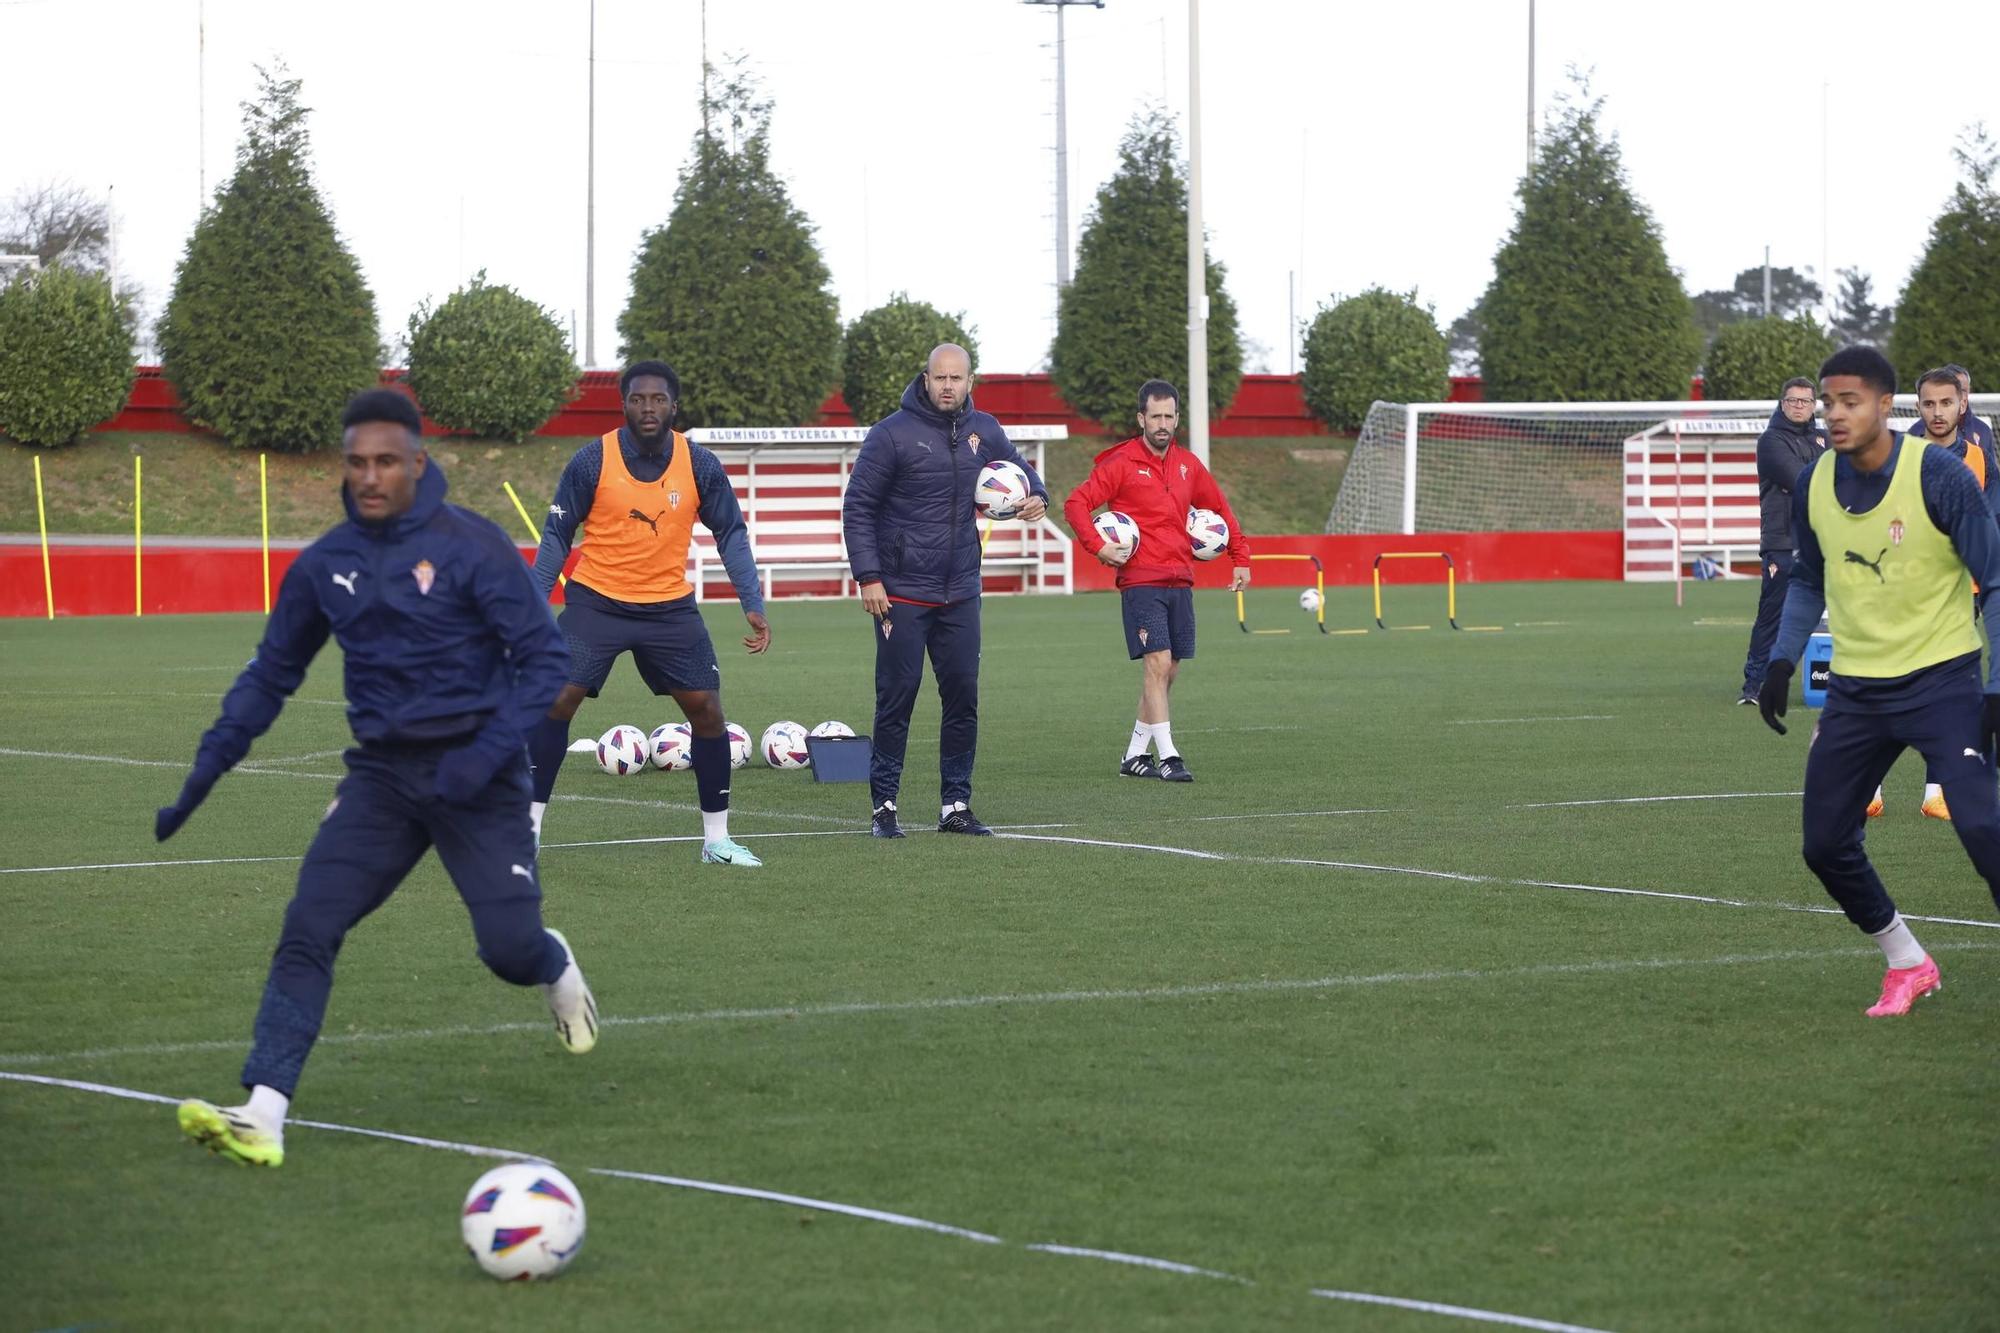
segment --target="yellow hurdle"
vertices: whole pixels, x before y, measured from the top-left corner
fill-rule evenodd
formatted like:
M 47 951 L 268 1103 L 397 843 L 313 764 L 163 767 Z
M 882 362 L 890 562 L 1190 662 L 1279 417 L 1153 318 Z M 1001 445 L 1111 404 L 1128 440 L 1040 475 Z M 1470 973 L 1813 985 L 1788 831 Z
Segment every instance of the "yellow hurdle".
M 42 472 L 40 455 L 36 455 L 33 460 L 40 541 L 44 579 L 47 619 L 55 619 Z
M 523 503 L 509 481 L 502 481 L 502 487 L 512 502 L 526 529 L 531 540 L 539 544 L 541 535 L 534 525 Z M 560 586 L 566 586 L 566 578 L 559 572 L 557 581 Z
M 1463 628 L 1456 622 L 1455 566 L 1451 554 L 1441 551 L 1395 551 L 1379 553 L 1375 558 L 1372 575 L 1375 620 L 1378 628 L 1416 630 L 1429 628 L 1429 626 L 1386 626 L 1383 616 L 1381 565 L 1384 560 L 1401 559 L 1439 559 L 1443 561 L 1447 572 L 1447 618 L 1451 629 L 1457 631 Z M 1488 632 L 1498 631 L 1498 626 L 1475 627 Z
M 1315 586 L 1318 593 L 1318 607 L 1315 617 L 1319 632 L 1323 635 L 1329 634 L 1325 624 L 1325 612 L 1326 602 L 1323 565 L 1318 556 L 1296 553 L 1278 553 L 1274 554 L 1252 554 L 1251 561 L 1310 561 L 1316 571 Z M 1244 593 L 1240 589 L 1235 592 L 1236 611 L 1239 627 L 1244 633 L 1261 634 L 1285 634 L 1290 630 L 1252 630 L 1247 626 Z

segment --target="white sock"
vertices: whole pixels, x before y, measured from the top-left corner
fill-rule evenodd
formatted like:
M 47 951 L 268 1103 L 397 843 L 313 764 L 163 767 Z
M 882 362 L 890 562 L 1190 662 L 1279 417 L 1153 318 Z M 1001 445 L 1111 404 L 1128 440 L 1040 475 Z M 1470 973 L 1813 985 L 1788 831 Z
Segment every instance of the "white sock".
M 1177 756 L 1179 752 L 1171 737 L 1170 723 L 1163 721 L 1152 726 L 1156 752 L 1161 759 Z
M 709 842 L 723 841 L 728 839 L 728 809 L 715 812 L 701 811 L 704 841 Z
M 1154 730 L 1153 725 L 1140 721 L 1136 721 L 1125 755 L 1127 760 L 1145 755 L 1152 741 Z
M 539 839 L 541 834 L 544 816 L 547 808 L 547 802 L 530 802 L 530 824 L 537 846 L 539 846 Z
M 1940 784 L 1927 781 L 1925 785 L 1924 800 L 1927 802 L 1933 798 L 1942 796 L 1942 789 Z
M 944 820 L 957 811 L 963 811 L 968 808 L 965 802 L 944 803 L 941 807 L 940 821 Z
M 1917 966 L 1922 963 L 1927 955 L 1899 913 L 1889 926 L 1871 936 L 1882 950 L 1891 969 L 1903 969 Z
M 289 1097 L 273 1088 L 265 1085 L 255 1085 L 252 1090 L 246 1107 L 253 1117 L 265 1123 L 273 1133 L 281 1136 L 289 1105 Z

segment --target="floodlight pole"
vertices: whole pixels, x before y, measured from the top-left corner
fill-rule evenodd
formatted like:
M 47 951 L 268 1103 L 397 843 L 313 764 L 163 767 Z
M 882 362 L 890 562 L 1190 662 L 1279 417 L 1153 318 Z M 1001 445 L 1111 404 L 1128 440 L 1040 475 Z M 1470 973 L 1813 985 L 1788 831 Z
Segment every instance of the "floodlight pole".
M 1066 105 L 1066 60 L 1064 12 L 1068 6 L 1087 4 L 1102 9 L 1106 0 L 1022 0 L 1026 4 L 1051 6 L 1055 9 L 1057 21 L 1056 50 L 1056 93 L 1055 116 L 1056 200 L 1055 235 L 1058 293 L 1069 285 L 1071 279 L 1068 216 Z
M 1528 1 L 1526 153 L 1527 170 L 1532 172 L 1535 158 L 1535 0 Z
M 1188 0 L 1189 28 L 1189 104 L 1188 137 L 1189 168 L 1188 251 L 1188 348 L 1189 380 L 1183 410 L 1188 426 L 1188 446 L 1205 466 L 1209 460 L 1207 332 L 1207 297 L 1205 279 L 1205 242 L 1202 211 L 1202 147 L 1200 109 L 1199 44 L 1199 0 Z
M 208 200 L 206 188 L 205 157 L 205 0 L 198 0 L 198 37 L 197 86 L 198 120 L 197 144 L 198 152 L 198 216 L 206 209 Z
M 595 369 L 594 263 L 594 170 L 595 74 L 595 0 L 591 0 L 589 15 L 588 72 L 586 223 L 586 289 L 584 343 L 584 369 Z

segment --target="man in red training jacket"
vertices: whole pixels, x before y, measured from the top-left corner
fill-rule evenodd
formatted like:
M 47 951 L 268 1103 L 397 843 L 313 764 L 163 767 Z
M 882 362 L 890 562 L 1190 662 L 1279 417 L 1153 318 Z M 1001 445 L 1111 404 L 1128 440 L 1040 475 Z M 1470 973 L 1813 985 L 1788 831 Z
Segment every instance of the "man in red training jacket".
M 1097 455 L 1091 475 L 1068 496 L 1063 513 L 1079 541 L 1103 563 L 1117 569 L 1128 656 L 1143 663 L 1138 716 L 1119 773 L 1124 776 L 1190 783 L 1194 779 L 1171 736 L 1168 698 L 1182 661 L 1194 657 L 1196 636 L 1192 594 L 1194 553 L 1187 528 L 1190 509 L 1211 509 L 1227 523 L 1233 591 L 1250 584 L 1250 549 L 1229 503 L 1204 464 L 1188 449 L 1176 446 L 1179 394 L 1172 384 L 1154 378 L 1141 386 L 1138 396 L 1138 435 Z M 1110 544 L 1091 522 L 1094 511 L 1106 506 L 1133 519 L 1141 537 L 1132 545 Z

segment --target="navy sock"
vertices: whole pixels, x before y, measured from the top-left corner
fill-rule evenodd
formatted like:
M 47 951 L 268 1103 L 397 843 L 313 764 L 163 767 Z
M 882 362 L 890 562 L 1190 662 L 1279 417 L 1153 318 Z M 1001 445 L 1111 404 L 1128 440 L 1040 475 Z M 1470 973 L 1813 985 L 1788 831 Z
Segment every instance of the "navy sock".
M 730 754 L 727 734 L 714 737 L 693 736 L 691 743 L 691 765 L 696 778 L 699 805 L 702 811 L 712 813 L 729 809 Z
M 544 716 L 530 734 L 528 747 L 532 767 L 533 801 L 546 804 L 550 799 L 557 776 L 567 751 L 570 724 L 568 720 Z

